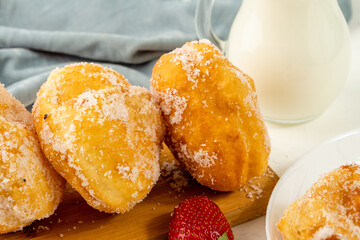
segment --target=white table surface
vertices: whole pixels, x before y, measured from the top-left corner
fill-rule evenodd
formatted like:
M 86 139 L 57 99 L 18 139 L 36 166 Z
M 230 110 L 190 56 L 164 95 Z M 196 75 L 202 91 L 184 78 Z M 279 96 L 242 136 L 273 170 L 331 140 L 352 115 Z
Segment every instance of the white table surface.
M 282 125 L 266 122 L 271 140 L 272 146 L 272 150 L 269 161 L 271 168 L 280 176 L 296 161 L 312 149 L 324 142 L 328 140 L 352 130 L 360 128 L 360 0 L 352 0 L 353 10 L 353 17 L 349 24 L 352 49 L 352 55 L 350 71 L 348 79 L 344 88 L 333 104 L 318 118 L 312 121 L 306 123 L 295 125 Z M 233 227 L 235 239 L 258 240 L 266 240 L 265 227 L 265 216 L 264 216 L 243 224 Z

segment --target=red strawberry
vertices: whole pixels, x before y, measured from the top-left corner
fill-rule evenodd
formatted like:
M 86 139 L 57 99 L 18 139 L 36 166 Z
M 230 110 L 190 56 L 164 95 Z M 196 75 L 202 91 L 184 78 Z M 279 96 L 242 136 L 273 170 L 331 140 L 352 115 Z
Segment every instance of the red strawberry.
M 233 240 L 234 238 L 230 225 L 218 206 L 207 197 L 205 196 L 194 196 L 183 201 L 174 209 L 169 228 L 169 240 L 182 239 L 194 240 L 203 239 L 207 239 L 216 240 L 222 237 L 221 239 L 228 239 Z

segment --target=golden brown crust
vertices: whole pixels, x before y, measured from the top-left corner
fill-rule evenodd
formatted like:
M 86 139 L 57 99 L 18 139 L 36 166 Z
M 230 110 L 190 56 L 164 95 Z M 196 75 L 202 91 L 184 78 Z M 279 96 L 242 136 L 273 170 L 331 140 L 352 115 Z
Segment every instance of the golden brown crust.
M 0 158 L 0 233 L 4 233 L 19 230 L 30 224 L 35 220 L 45 218 L 49 216 L 55 211 L 61 200 L 64 188 L 64 180 L 57 174 L 43 154 L 35 132 L 31 115 L 19 101 L 12 97 L 2 85 L 0 87 L 0 147 L 1 151 Z
M 70 65 L 53 71 L 45 84 L 41 87 L 33 109 L 33 114 L 38 135 L 45 154 L 59 173 L 77 190 L 92 207 L 102 211 L 119 213 L 126 212 L 147 195 L 159 177 L 159 162 L 160 146 L 163 136 L 163 128 L 161 115 L 150 94 L 146 89 L 130 85 L 122 75 L 112 70 L 96 64 L 84 63 Z
M 21 124 L 22 127 L 26 128 L 31 131 L 35 131 L 33 122 L 31 114 L 27 111 L 26 111 L 25 107 L 6 90 L 2 84 L 0 87 L 0 115 L 10 122 Z
M 194 42 L 187 43 L 182 47 L 162 56 L 154 66 L 151 81 L 151 91 L 156 97 L 160 104 L 167 131 L 165 141 L 175 156 L 186 165 L 189 172 L 202 184 L 215 190 L 224 191 L 230 191 L 238 189 L 246 183 L 250 178 L 262 175 L 266 170 L 270 147 L 268 134 L 258 107 L 257 97 L 252 79 L 230 63 L 216 47 L 206 41 Z
M 360 235 L 360 166 L 357 164 L 349 164 L 340 167 L 325 175 L 308 190 L 305 195 L 294 202 L 285 210 L 283 216 L 278 224 L 278 228 L 286 240 L 290 240 L 294 239 L 301 240 L 309 239 L 318 240 L 328 240 L 337 239 L 358 240 Z

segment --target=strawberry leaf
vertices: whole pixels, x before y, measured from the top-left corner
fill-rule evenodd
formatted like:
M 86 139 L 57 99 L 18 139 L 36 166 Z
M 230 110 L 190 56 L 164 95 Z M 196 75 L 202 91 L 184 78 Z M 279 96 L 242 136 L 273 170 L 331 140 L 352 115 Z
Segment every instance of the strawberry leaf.
M 229 239 L 226 233 L 223 234 L 223 235 L 218 238 L 218 240 L 229 240 Z

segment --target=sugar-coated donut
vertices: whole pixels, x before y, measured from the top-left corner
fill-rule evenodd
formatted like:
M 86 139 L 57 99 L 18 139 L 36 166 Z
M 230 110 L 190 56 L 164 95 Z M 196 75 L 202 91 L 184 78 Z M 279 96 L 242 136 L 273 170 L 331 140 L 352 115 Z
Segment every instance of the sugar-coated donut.
M 182 47 L 162 56 L 154 66 L 151 81 L 151 90 L 160 105 L 166 126 L 166 132 L 165 141 L 177 159 L 185 164 L 187 169 L 198 182 L 215 190 L 224 191 L 230 191 L 238 189 L 253 177 L 262 175 L 266 171 L 270 147 L 268 134 L 258 107 L 257 97 L 254 84 L 252 79 L 232 64 L 216 47 L 206 40 L 188 42 Z
M 278 225 L 278 229 L 283 235 L 285 240 L 305 240 L 309 239 L 318 240 L 340 240 L 344 239 L 351 240 L 358 240 L 360 235 L 360 164 L 350 164 L 344 165 L 332 171 L 321 178 L 307 191 L 305 195 L 300 198 L 290 205 L 285 211 Z
M 160 174 L 159 163 L 160 148 L 164 129 L 160 112 L 149 91 L 143 88 L 130 85 L 122 75 L 108 68 L 93 63 L 77 63 L 58 69 L 54 69 L 38 93 L 33 109 L 33 116 L 38 135 L 45 154 L 58 172 L 81 194 L 88 204 L 99 210 L 111 213 L 122 213 L 129 210 L 146 196 L 155 184 Z
M 19 101 L 12 97 L 8 91 L 0 83 L 0 233 L 5 233 L 19 230 L 36 220 L 48 217 L 55 211 L 61 201 L 65 182 L 63 178 L 57 174 L 43 154 L 35 131 L 31 114 L 25 108 Z

